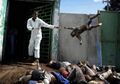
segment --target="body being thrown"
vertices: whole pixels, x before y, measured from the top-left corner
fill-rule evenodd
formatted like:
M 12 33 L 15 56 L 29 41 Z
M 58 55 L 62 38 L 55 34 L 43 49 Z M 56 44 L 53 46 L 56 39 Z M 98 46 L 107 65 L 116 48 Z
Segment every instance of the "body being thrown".
M 90 30 L 94 28 L 96 28 L 102 25 L 102 23 L 99 23 L 95 25 L 91 25 L 93 19 L 99 16 L 100 14 L 99 13 L 94 16 L 90 17 L 89 22 L 88 20 L 87 24 L 81 25 L 81 26 L 77 28 L 71 27 L 73 28 L 66 28 L 65 26 L 65 29 L 69 29 L 72 30 L 71 35 L 73 37 L 75 37 L 79 39 L 80 43 L 81 46 L 82 44 L 82 39 L 80 35 L 82 33 L 85 31 Z

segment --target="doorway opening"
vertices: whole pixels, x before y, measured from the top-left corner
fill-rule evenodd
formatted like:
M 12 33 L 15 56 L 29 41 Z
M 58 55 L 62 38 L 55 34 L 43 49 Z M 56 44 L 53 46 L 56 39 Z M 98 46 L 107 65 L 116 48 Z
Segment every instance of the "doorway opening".
M 9 0 L 8 3 L 7 20 L 6 33 L 4 43 L 5 41 L 4 52 L 3 61 L 6 62 L 16 62 L 22 60 L 26 57 L 28 57 L 28 46 L 30 37 L 30 33 L 32 33 L 26 28 L 27 20 L 27 19 L 31 17 L 32 11 L 35 10 L 39 11 L 39 15 L 41 19 L 42 19 L 46 22 L 50 24 L 52 24 L 52 19 L 54 3 L 53 1 L 38 1 L 30 0 L 32 1 L 22 0 Z M 46 28 L 42 28 L 43 35 L 43 39 L 42 40 L 40 53 L 41 57 L 40 60 L 44 62 L 46 62 L 50 60 L 51 41 L 51 36 L 52 30 Z

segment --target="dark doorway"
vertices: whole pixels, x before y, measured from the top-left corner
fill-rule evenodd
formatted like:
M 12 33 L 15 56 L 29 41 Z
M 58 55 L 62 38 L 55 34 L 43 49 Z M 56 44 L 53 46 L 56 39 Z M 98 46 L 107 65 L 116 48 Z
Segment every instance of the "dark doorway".
M 38 10 L 42 19 L 48 23 L 52 23 L 52 18 L 53 2 L 44 2 L 40 1 L 38 2 L 34 2 L 34 0 L 28 1 L 30 2 L 23 0 L 25 1 L 19 0 L 9 0 L 8 3 L 7 25 L 6 30 L 4 53 L 3 61 L 8 62 L 16 62 L 23 59 L 24 58 L 28 56 L 28 46 L 30 35 L 30 31 L 28 31 L 26 27 L 27 19 L 31 17 L 31 14 L 34 9 Z M 41 58 L 42 60 L 47 58 L 47 61 L 50 60 L 50 50 L 51 38 L 50 40 L 51 35 L 51 31 L 52 30 L 43 28 L 43 38 L 41 46 Z

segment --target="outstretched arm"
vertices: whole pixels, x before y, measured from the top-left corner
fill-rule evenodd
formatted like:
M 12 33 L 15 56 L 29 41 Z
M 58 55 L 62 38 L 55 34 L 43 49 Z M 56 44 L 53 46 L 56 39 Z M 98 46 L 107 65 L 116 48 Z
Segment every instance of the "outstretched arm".
M 73 30 L 76 28 L 72 27 L 64 27 L 64 29 L 68 29 Z
M 42 22 L 40 22 L 43 28 L 44 27 L 52 29 L 57 28 L 58 28 L 58 26 L 52 25 L 47 23 L 42 20 L 39 20 Z

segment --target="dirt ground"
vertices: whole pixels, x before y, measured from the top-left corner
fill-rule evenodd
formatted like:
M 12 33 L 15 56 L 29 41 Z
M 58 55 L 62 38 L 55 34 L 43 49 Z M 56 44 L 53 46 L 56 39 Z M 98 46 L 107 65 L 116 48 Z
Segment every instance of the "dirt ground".
M 16 64 L 4 65 L 0 65 L 0 84 L 17 84 L 18 79 L 22 76 L 26 74 L 27 71 L 36 69 L 36 66 L 32 66 L 28 64 L 22 63 L 18 63 Z M 42 68 L 43 69 L 44 69 L 49 72 L 53 71 L 53 69 L 45 65 L 48 65 L 46 64 L 40 63 Z

